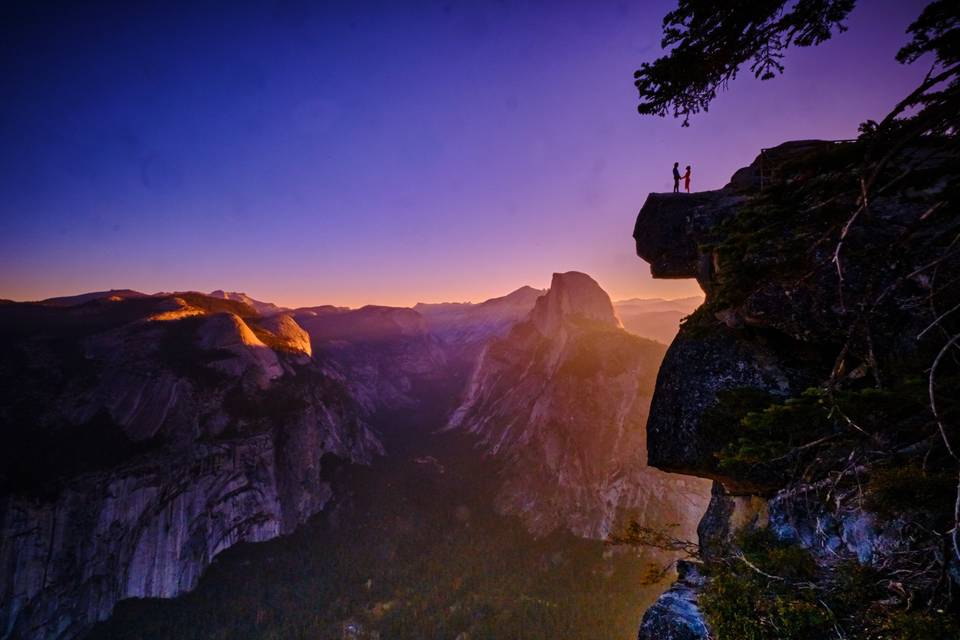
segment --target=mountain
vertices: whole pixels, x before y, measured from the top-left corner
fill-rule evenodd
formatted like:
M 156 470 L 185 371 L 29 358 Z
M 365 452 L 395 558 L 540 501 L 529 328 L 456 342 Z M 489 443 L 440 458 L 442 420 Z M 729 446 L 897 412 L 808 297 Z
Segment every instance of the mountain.
M 72 638 L 109 615 L 118 599 L 137 597 L 171 597 L 191 589 L 217 553 L 241 541 L 261 541 L 290 532 L 330 501 L 331 490 L 324 476 L 332 458 L 365 463 L 383 450 L 336 371 L 312 359 L 308 336 L 289 315 L 261 316 L 253 306 L 237 300 L 186 293 L 174 295 L 91 295 L 74 297 L 71 303 L 16 303 L 0 306 L 0 330 L 6 338 L 0 348 L 0 566 L 5 567 L 0 584 L 0 625 L 5 637 Z
M 64 307 L 80 305 L 90 301 L 106 299 L 116 301 L 124 299 L 147 297 L 147 294 L 128 289 L 120 289 L 116 290 L 111 290 L 87 293 L 78 295 L 49 298 L 41 301 L 41 304 L 52 306 L 60 306 Z
M 629 637 L 643 608 L 655 602 L 666 583 L 649 581 L 649 568 L 668 566 L 677 554 L 662 549 L 620 550 L 603 543 L 605 533 L 631 518 L 653 527 L 678 523 L 685 538 L 706 502 L 705 483 L 654 472 L 643 466 L 643 419 L 653 376 L 664 347 L 621 330 L 609 299 L 587 275 L 562 274 L 548 294 L 527 288 L 484 304 L 419 305 L 414 309 L 374 307 L 353 310 L 327 306 L 295 309 L 292 319 L 309 334 L 313 360 L 337 371 L 352 396 L 359 399 L 386 451 L 369 465 L 328 465 L 333 497 L 321 512 L 289 537 L 227 550 L 189 596 L 171 601 L 126 601 L 109 620 L 93 630 L 91 639 L 133 640 L 146 629 L 157 640 L 218 637 L 424 638 Z M 476 410 L 494 421 L 521 411 L 544 413 L 549 420 L 531 424 L 529 441 L 509 440 L 492 456 L 486 430 L 444 429 L 478 363 L 508 391 Z M 498 369 L 491 363 L 497 353 L 512 354 L 517 366 Z M 540 336 L 537 343 L 517 345 L 514 337 L 527 331 Z M 531 359 L 537 366 L 523 374 Z
M 690 314 L 704 302 L 699 296 L 669 300 L 657 298 L 649 299 L 637 298 L 614 302 L 616 312 L 626 330 L 636 335 L 652 339 L 668 345 L 675 336 L 679 328 L 681 320 Z
M 546 292 L 526 285 L 504 296 L 490 299 L 478 304 L 468 303 L 442 303 L 436 304 L 418 303 L 413 308 L 424 317 L 430 331 L 448 345 L 466 346 L 479 344 L 493 337 L 504 335 L 513 324 L 525 318 L 533 308 L 536 300 Z
M 289 310 L 271 303 L 259 301 L 252 298 L 246 294 L 241 292 L 226 292 L 222 290 L 215 290 L 208 295 L 211 297 L 237 301 L 245 304 L 255 309 L 261 315 L 265 316 L 279 313 Z
M 489 512 L 485 531 L 500 531 L 505 514 L 522 514 L 511 537 L 564 529 L 582 536 L 601 537 L 630 516 L 649 522 L 687 522 L 686 512 L 701 510 L 698 480 L 683 483 L 644 468 L 643 420 L 662 345 L 629 335 L 621 327 L 608 296 L 587 275 L 557 274 L 549 293 L 528 287 L 479 304 L 419 304 L 415 309 L 371 305 L 356 310 L 326 305 L 286 310 L 236 292 L 142 294 L 118 289 L 29 303 L 10 302 L 0 306 L 0 438 L 0 628 L 4 637 L 73 639 L 109 616 L 119 600 L 172 597 L 194 589 L 214 557 L 241 542 L 261 542 L 296 531 L 315 515 L 340 531 L 337 549 L 318 539 L 309 546 L 311 554 L 351 552 L 358 560 L 382 562 L 378 550 L 351 543 L 350 527 L 390 512 L 418 549 L 435 534 L 416 530 L 411 517 L 471 527 L 463 512 Z M 387 509 L 360 507 L 420 491 L 425 476 L 433 489 L 450 493 L 446 508 L 418 498 L 416 515 L 399 503 Z M 523 566 L 552 564 L 558 538 L 535 543 L 544 555 Z M 589 567 L 616 565 L 593 539 Z M 437 562 L 458 563 L 442 545 L 432 552 Z M 310 577 L 323 585 L 346 577 L 336 572 Z M 494 551 L 507 542 L 476 530 Z M 448 422 L 463 429 L 438 434 Z M 468 596 L 450 593 L 452 607 Z M 269 558 L 252 570 L 269 572 Z M 477 456 L 477 442 L 493 456 Z M 396 562 L 417 562 L 408 554 Z
M 338 369 L 353 398 L 369 412 L 382 408 L 394 408 L 416 404 L 415 386 L 420 382 L 441 376 L 447 358 L 437 338 L 430 333 L 426 322 L 420 314 L 409 308 L 368 305 L 359 309 L 346 309 L 328 306 L 296 309 L 292 317 L 309 333 L 311 346 L 315 357 Z
M 561 527 L 581 536 L 603 538 L 630 517 L 645 521 L 681 523 L 681 530 L 690 533 L 706 505 L 708 485 L 700 480 L 672 476 L 646 467 L 644 427 L 657 372 L 665 346 L 628 334 L 621 326 L 608 296 L 592 278 L 579 272 L 554 274 L 549 291 L 538 300 L 526 320 L 514 326 L 505 337 L 492 340 L 482 353 L 462 402 L 446 426 L 476 434 L 484 451 L 506 461 L 496 501 L 500 511 L 519 515 L 531 531 L 541 536 Z

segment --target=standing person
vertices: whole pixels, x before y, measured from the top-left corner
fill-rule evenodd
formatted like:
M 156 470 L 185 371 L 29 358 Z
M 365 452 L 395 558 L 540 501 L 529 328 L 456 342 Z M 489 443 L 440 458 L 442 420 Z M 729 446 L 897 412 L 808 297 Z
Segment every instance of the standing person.
M 685 173 L 683 176 L 684 181 L 684 185 L 686 193 L 690 193 L 691 168 L 688 164 L 685 169 Z
M 679 193 L 680 173 L 678 168 L 679 166 L 679 162 L 675 162 L 673 166 L 673 176 L 674 182 L 673 193 Z

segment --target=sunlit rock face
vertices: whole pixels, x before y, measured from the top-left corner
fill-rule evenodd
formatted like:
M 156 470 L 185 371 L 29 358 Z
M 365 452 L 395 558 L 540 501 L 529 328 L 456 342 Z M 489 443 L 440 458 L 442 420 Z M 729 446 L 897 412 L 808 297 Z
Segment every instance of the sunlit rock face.
M 275 304 L 256 300 L 244 293 L 240 292 L 226 292 L 222 290 L 215 290 L 208 295 L 211 297 L 240 302 L 251 307 L 256 310 L 258 314 L 265 317 L 286 311 L 288 310 Z
M 198 332 L 198 344 L 204 351 L 223 351 L 233 356 L 213 361 L 211 365 L 231 377 L 239 377 L 249 370 L 254 370 L 263 375 L 257 382 L 263 386 L 270 380 L 275 379 L 283 374 L 283 370 L 275 352 L 267 347 L 241 318 L 234 314 L 227 313 L 215 315 L 205 319 Z
M 622 328 L 619 320 L 614 313 L 613 305 L 609 297 L 591 277 L 578 272 L 569 272 L 564 274 L 554 274 L 548 294 L 539 298 L 529 318 L 539 332 L 546 336 L 557 336 L 567 328 L 571 321 L 595 324 L 597 328 L 603 327 L 613 329 Z
M 504 338 L 492 341 L 483 352 L 461 404 L 447 426 L 479 434 L 482 448 L 505 461 L 497 505 L 501 511 L 519 515 L 533 533 L 544 534 L 561 527 L 585 537 L 604 537 L 628 517 L 651 523 L 680 522 L 684 531 L 691 532 L 706 505 L 707 485 L 700 480 L 675 477 L 646 467 L 644 428 L 655 377 L 664 346 L 630 335 L 621 328 L 607 294 L 585 273 L 555 274 L 549 292 L 538 300 L 527 320 L 515 326 Z
M 0 326 L 9 338 L 0 360 L 0 415 L 5 437 L 0 496 L 0 632 L 6 638 L 71 638 L 108 616 L 117 600 L 129 597 L 171 597 L 192 588 L 216 553 L 238 542 L 265 540 L 290 531 L 324 506 L 332 494 L 323 474 L 325 454 L 360 463 L 383 451 L 336 373 L 311 360 L 307 334 L 288 316 L 263 317 L 243 303 L 195 294 L 168 296 L 98 295 L 56 304 L 7 304 L 0 308 Z
M 309 335 L 290 315 L 279 313 L 262 319 L 257 324 L 261 339 L 273 349 L 297 356 L 297 361 L 301 363 L 308 362 L 312 355 L 312 348 Z

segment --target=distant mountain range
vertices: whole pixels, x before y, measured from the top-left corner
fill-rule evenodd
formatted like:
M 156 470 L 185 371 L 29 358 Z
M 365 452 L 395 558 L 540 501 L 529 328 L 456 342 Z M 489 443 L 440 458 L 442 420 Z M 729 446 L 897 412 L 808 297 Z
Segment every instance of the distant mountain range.
M 447 344 L 469 344 L 481 341 L 493 335 L 502 335 L 512 323 L 521 319 L 532 309 L 535 302 L 547 290 L 524 286 L 506 295 L 481 302 L 418 303 L 411 308 L 425 319 L 428 330 Z M 703 301 L 702 297 L 695 296 L 675 299 L 651 298 L 633 298 L 613 302 L 614 309 L 626 330 L 637 335 L 669 344 L 677 332 L 680 320 L 694 311 Z M 254 309 L 261 315 L 272 315 L 291 312 L 302 318 L 311 315 L 324 315 L 352 310 L 348 308 L 326 305 L 293 309 L 254 299 L 245 293 L 216 290 L 207 294 L 211 297 L 240 302 Z M 44 299 L 39 304 L 66 307 L 101 299 L 124 299 L 172 295 L 167 293 L 147 294 L 127 289 L 119 289 Z M 367 309 L 376 308 L 371 304 Z
M 482 303 L 419 304 L 412 308 L 367 306 L 355 310 L 330 305 L 289 309 L 236 292 L 146 294 L 125 288 L 0 306 L 0 480 L 0 628 L 23 638 L 75 638 L 125 598 L 170 597 L 191 589 L 217 553 L 237 543 L 266 540 L 294 530 L 334 498 L 327 476 L 331 463 L 364 464 L 383 454 L 383 416 L 399 409 L 433 403 L 456 409 L 449 426 L 476 434 L 481 451 L 502 459 L 503 476 L 475 482 L 498 482 L 498 509 L 518 515 L 538 536 L 561 527 L 583 536 L 602 537 L 628 514 L 667 513 L 670 522 L 685 522 L 706 495 L 694 481 L 681 482 L 645 467 L 643 424 L 664 345 L 628 334 L 623 328 L 662 341 L 699 301 L 631 300 L 613 304 L 597 283 L 582 273 L 556 274 L 549 291 L 526 287 Z
M 413 308 L 424 317 L 430 330 L 448 344 L 471 344 L 504 334 L 512 324 L 524 318 L 532 309 L 537 299 L 547 292 L 525 285 L 505 296 L 494 298 L 478 304 L 470 303 L 444 303 L 434 304 L 418 303 Z

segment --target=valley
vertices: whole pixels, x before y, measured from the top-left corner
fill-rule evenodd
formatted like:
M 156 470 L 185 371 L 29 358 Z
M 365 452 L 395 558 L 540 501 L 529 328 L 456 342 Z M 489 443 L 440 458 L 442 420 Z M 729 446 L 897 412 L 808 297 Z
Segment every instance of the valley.
M 613 547 L 604 541 L 633 521 L 691 539 L 709 498 L 709 483 L 647 468 L 644 428 L 664 344 L 626 332 L 608 295 L 587 274 L 554 274 L 549 291 L 525 287 L 486 302 L 349 309 L 329 306 L 288 309 L 230 292 L 157 294 L 113 291 L 0 307 L 0 326 L 17 339 L 5 347 L 0 412 L 7 441 L 2 482 L 0 561 L 8 568 L 0 585 L 0 626 L 9 638 L 451 638 L 554 637 L 630 638 L 643 611 L 667 586 L 674 554 Z
M 671 561 L 663 552 L 618 549 L 559 530 L 539 539 L 529 534 L 518 517 L 501 515 L 493 508 L 495 489 L 504 465 L 478 454 L 475 437 L 457 432 L 435 433 L 443 424 L 442 401 L 422 409 L 394 411 L 377 419 L 388 454 L 367 466 L 339 465 L 330 473 L 335 499 L 295 534 L 264 543 L 238 545 L 219 556 L 194 591 L 172 600 L 133 600 L 120 603 L 111 619 L 93 630 L 90 639 L 221 638 L 421 639 L 426 638 L 475 639 L 553 637 L 592 639 L 632 638 L 641 614 L 665 587 L 665 583 L 643 584 L 648 570 Z

